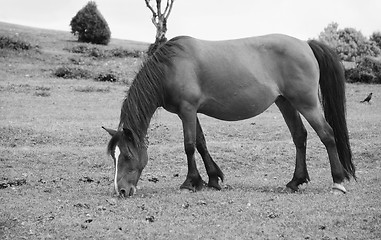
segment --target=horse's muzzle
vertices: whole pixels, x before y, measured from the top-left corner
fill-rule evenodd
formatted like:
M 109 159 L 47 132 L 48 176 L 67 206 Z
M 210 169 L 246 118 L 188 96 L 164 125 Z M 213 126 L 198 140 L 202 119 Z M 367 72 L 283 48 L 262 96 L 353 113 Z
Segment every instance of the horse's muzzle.
M 125 198 L 133 196 L 136 192 L 136 187 L 134 186 L 129 186 L 131 187 L 124 188 L 120 188 L 118 194 L 117 192 L 117 196 L 122 197 L 120 198 Z

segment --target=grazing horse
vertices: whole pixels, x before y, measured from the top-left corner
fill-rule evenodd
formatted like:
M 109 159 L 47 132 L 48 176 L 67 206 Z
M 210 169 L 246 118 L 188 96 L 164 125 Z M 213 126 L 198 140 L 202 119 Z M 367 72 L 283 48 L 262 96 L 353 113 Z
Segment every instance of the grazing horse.
M 108 151 L 114 160 L 115 168 L 115 190 L 117 195 L 131 196 L 135 193 L 138 180 L 148 160 L 146 139 L 147 129 L 154 113 L 159 106 L 179 116 L 183 124 L 184 145 L 188 166 L 188 172 L 185 180 L 181 187 L 195 191 L 201 189 L 204 183 L 198 171 L 195 160 L 195 149 L 199 152 L 204 162 L 209 179 L 208 186 L 221 190 L 219 182 L 225 176 L 209 154 L 197 113 L 201 113 L 224 121 L 236 121 L 251 118 L 263 112 L 275 102 L 280 110 L 291 133 L 296 149 L 296 163 L 293 178 L 286 186 L 293 191 L 298 191 L 298 186 L 309 181 L 309 177 L 306 164 L 306 143 L 307 133 L 300 116 L 301 113 L 316 132 L 327 151 L 333 180 L 333 190 L 345 193 L 346 190 L 342 184 L 345 179 L 355 178 L 355 168 L 353 164 L 346 121 L 345 82 L 342 65 L 334 51 L 325 45 L 314 40 L 306 42 L 284 35 L 274 34 L 265 36 L 223 41 L 206 41 L 188 37 L 176 37 L 167 42 L 145 61 L 135 78 L 122 105 L 119 126 L 117 130 L 106 129 L 112 137 L 108 145 Z M 321 101 L 319 97 L 320 88 Z

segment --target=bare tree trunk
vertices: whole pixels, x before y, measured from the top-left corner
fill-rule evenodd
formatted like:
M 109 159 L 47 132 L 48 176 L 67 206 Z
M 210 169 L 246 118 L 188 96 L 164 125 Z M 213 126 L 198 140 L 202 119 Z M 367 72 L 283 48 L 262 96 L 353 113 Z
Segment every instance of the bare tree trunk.
M 161 0 L 156 0 L 156 12 L 154 8 L 151 4 L 150 5 L 151 0 L 145 0 L 146 6 L 151 10 L 152 14 L 153 14 L 151 19 L 156 28 L 156 31 L 155 42 L 149 46 L 148 55 L 152 55 L 157 49 L 159 46 L 167 41 L 167 39 L 165 35 L 167 31 L 167 20 L 172 9 L 173 4 L 175 0 L 167 0 L 167 3 L 164 12 L 162 12 L 161 7 Z

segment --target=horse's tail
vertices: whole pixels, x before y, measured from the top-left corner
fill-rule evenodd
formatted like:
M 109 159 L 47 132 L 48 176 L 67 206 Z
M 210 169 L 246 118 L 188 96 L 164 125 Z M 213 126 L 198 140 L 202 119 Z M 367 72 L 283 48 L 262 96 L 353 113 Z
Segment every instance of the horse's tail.
M 321 92 L 321 99 L 326 120 L 333 129 L 337 149 L 340 161 L 345 170 L 345 177 L 349 180 L 351 174 L 356 180 L 355 171 L 355 167 L 352 161 L 352 154 L 350 145 L 346 120 L 346 107 L 345 84 L 345 79 L 343 66 L 338 56 L 335 51 L 326 45 L 314 40 L 308 41 L 308 42 L 318 62 L 320 70 L 320 77 L 319 81 Z

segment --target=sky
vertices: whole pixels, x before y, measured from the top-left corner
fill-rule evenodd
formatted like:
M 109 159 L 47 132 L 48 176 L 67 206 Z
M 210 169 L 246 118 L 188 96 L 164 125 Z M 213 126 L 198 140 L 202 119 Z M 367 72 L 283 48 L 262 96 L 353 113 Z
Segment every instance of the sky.
M 340 28 L 352 27 L 362 32 L 368 38 L 373 32 L 381 31 L 381 0 L 375 0 L 233 0 L 175 0 L 173 8 L 167 24 L 168 30 L 166 35 L 168 39 L 180 35 L 187 35 L 208 40 L 216 40 L 231 39 L 275 33 L 282 33 L 306 40 L 317 37 L 329 23 L 337 22 Z M 0 21 L 42 28 L 70 31 L 70 21 L 75 15 L 89 0 L 0 0 Z M 151 21 L 152 14 L 146 6 L 144 0 L 96 0 L 98 8 L 108 23 L 113 38 L 150 42 L 154 41 L 156 29 Z M 163 5 L 167 1 L 163 0 Z

